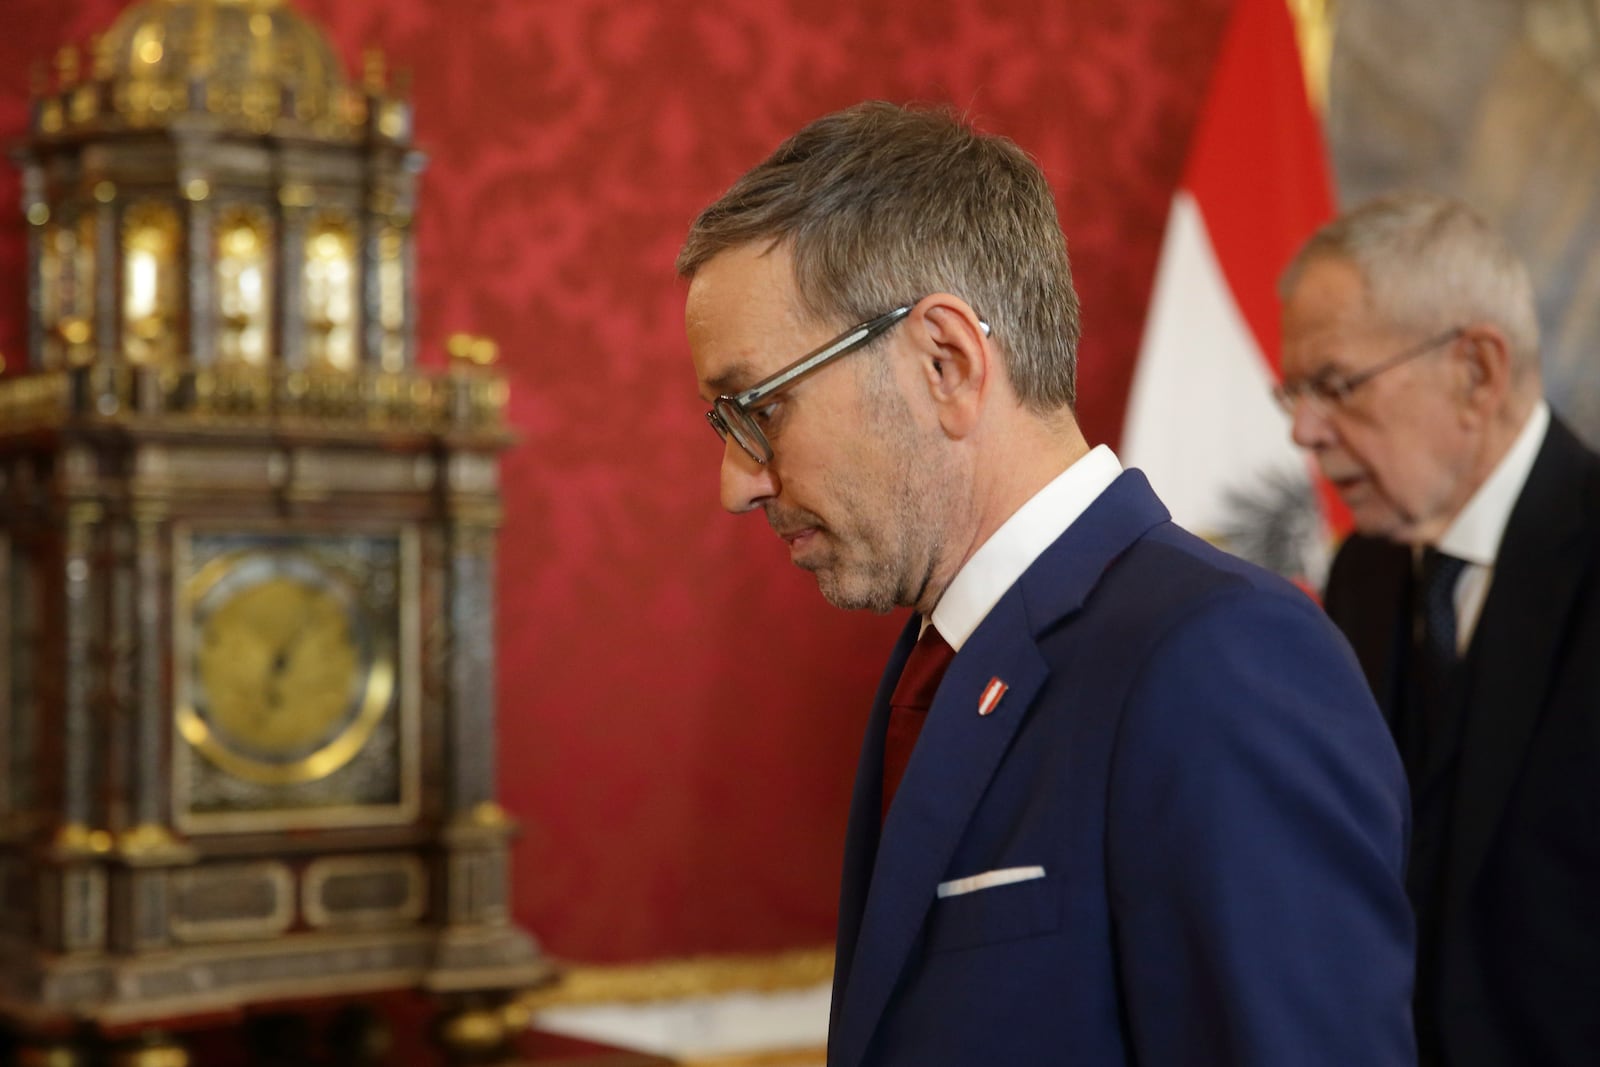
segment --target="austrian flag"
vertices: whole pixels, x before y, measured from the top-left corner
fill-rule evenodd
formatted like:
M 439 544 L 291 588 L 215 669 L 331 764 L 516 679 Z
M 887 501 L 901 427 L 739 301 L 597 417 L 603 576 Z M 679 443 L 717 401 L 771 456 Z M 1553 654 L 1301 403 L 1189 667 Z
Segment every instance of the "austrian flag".
M 1333 213 L 1331 182 L 1320 125 L 1308 102 L 1293 24 L 1284 0 L 1236 0 L 1168 221 L 1119 449 L 1124 464 L 1142 469 L 1179 524 L 1217 544 L 1313 588 L 1320 586 L 1342 510 L 1290 439 L 1288 421 L 1270 396 L 1278 376 L 1276 279 L 1302 242 Z

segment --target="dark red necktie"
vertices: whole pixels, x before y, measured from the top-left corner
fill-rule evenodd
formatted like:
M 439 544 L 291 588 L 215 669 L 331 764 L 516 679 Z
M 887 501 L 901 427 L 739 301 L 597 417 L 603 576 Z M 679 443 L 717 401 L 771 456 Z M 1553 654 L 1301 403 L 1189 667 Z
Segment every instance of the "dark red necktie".
M 956 653 L 933 626 L 928 625 L 908 657 L 890 701 L 890 713 L 884 748 L 882 815 L 886 818 L 891 802 L 903 776 L 941 679 Z

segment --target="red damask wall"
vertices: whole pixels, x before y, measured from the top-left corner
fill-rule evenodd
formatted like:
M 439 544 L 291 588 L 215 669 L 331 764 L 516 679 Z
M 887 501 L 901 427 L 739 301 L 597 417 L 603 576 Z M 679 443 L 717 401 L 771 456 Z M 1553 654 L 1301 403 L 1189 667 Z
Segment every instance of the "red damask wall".
M 504 464 L 507 507 L 499 580 L 501 797 L 525 828 L 515 854 L 516 914 L 561 958 L 597 962 L 818 945 L 831 939 L 841 838 L 860 731 L 882 658 L 902 619 L 843 615 L 827 607 L 758 517 L 731 518 L 717 511 L 717 445 L 704 424 L 682 334 L 682 295 L 671 264 L 691 216 L 796 126 L 863 97 L 951 102 L 1030 149 L 1053 179 L 1085 307 L 1080 416 L 1092 440 L 1116 443 L 1159 239 L 1229 0 L 291 0 L 326 28 L 353 72 L 367 44 L 414 72 L 418 140 L 429 156 L 419 228 L 423 350 L 441 364 L 444 336 L 461 329 L 499 339 L 521 443 Z M 127 0 L 0 0 L 0 137 L 23 133 L 31 65 L 107 27 Z M 18 184 L 9 167 L 0 179 L 0 349 L 14 366 L 21 361 L 24 288 Z

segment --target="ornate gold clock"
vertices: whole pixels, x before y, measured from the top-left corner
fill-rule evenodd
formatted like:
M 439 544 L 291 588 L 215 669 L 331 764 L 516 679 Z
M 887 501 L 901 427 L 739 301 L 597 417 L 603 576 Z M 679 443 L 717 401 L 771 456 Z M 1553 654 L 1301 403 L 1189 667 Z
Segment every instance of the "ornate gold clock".
M 421 157 L 411 146 L 411 112 L 371 63 L 363 86 L 346 82 L 329 42 L 282 0 L 167 0 L 131 6 L 100 40 L 87 73 L 64 57 L 58 85 L 39 94 L 22 150 L 31 314 L 28 373 L 0 378 L 0 1018 L 44 1045 L 58 1032 L 116 1037 L 175 1016 L 238 1012 L 281 999 L 413 988 L 493 1006 L 551 972 L 533 940 L 511 922 L 507 867 L 513 826 L 495 802 L 494 585 L 499 453 L 508 443 L 503 382 L 469 359 L 433 375 L 416 367 L 414 214 Z M 33 1060 L 67 1063 L 82 1049 L 34 1049 Z M 476 1033 L 495 1024 L 493 1010 L 461 1023 Z

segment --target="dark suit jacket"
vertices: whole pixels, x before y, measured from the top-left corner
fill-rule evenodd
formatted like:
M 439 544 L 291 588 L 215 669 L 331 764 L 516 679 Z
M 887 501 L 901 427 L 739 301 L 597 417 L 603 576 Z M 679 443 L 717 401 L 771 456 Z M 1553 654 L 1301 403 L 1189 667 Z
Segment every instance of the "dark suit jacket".
M 1600 460 L 1554 419 L 1508 522 L 1488 595 L 1465 660 L 1467 696 L 1444 879 L 1437 1015 L 1447 1063 L 1454 1067 L 1600 1065 L 1600 578 Z M 1409 608 L 1410 549 L 1359 535 L 1348 540 L 1333 564 L 1325 599 L 1327 610 L 1349 637 L 1386 714 L 1393 709 Z
M 1348 647 L 1309 598 L 1276 578 L 1214 549 L 1173 525 L 1141 473 L 1126 471 L 1008 591 L 962 648 L 943 681 L 880 836 L 880 778 L 887 700 L 917 634 L 913 619 L 888 663 L 864 743 L 847 839 L 828 1064 L 832 1067 L 1146 1064 L 1377 1067 L 1414 1062 L 1409 1017 L 1412 924 L 1402 882 L 1407 805 L 1400 761 Z M 1045 876 L 939 899 L 938 884 L 999 869 L 1043 867 Z M 977 711 L 992 678 L 1009 687 L 990 716 Z

